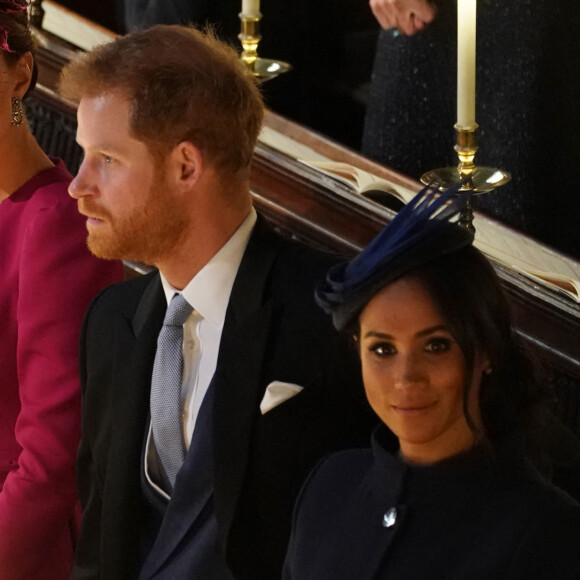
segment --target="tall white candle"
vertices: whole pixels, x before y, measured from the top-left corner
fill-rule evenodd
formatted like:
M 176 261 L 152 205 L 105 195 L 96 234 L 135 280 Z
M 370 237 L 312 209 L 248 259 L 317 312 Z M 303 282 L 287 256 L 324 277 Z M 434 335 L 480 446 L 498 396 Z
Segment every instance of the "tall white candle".
M 260 12 L 260 0 L 242 0 L 242 16 L 253 17 L 258 16 Z
M 475 125 L 476 73 L 476 0 L 458 0 L 458 10 L 457 79 L 457 124 L 464 128 Z

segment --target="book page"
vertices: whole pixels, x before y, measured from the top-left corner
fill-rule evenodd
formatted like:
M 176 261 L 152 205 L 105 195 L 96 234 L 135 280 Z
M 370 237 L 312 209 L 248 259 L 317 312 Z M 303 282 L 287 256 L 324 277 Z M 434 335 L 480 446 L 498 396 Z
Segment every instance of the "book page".
M 556 252 L 534 240 L 497 222 L 490 220 L 481 214 L 477 213 L 474 225 L 476 229 L 475 244 L 481 251 L 505 265 L 526 275 L 544 284 L 555 286 L 567 292 L 570 297 L 580 303 L 580 264 L 571 259 Z
M 379 190 L 390 193 L 406 204 L 417 192 L 399 186 L 395 186 L 387 181 L 359 168 L 343 162 L 325 161 L 312 161 L 303 159 L 299 159 L 299 161 L 332 177 L 352 187 L 356 193 L 361 194 L 375 190 Z
M 580 263 L 559 254 L 531 238 L 479 213 L 475 212 L 474 224 L 476 233 L 474 245 L 485 254 L 505 266 L 526 276 L 542 285 L 563 291 L 575 301 L 580 302 Z M 387 181 L 349 164 L 333 161 L 310 148 L 268 127 L 263 127 L 259 140 L 263 143 L 288 155 L 300 162 L 327 175 L 349 186 L 357 193 L 382 189 L 392 193 L 407 203 L 417 192 L 391 184 Z
M 355 193 L 360 194 L 375 190 L 379 190 L 391 194 L 404 203 L 408 202 L 417 192 L 391 183 L 366 171 L 347 163 L 334 161 L 318 153 L 311 148 L 267 127 L 263 127 L 258 141 L 288 155 L 297 161 L 351 188 Z

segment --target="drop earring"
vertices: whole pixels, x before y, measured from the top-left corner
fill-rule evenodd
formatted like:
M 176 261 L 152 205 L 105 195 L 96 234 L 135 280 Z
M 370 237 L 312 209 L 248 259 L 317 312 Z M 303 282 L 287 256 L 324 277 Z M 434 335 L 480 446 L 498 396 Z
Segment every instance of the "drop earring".
M 12 118 L 11 125 L 17 127 L 22 125 L 24 118 L 24 114 L 23 110 L 22 101 L 19 97 L 13 97 L 12 100 Z

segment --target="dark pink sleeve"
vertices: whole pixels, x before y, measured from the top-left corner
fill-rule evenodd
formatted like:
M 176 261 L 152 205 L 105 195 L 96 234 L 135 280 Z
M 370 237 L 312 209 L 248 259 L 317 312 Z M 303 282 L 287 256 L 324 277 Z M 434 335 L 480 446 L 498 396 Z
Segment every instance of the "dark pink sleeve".
M 80 396 L 78 374 L 78 337 L 83 315 L 90 301 L 100 289 L 123 278 L 121 263 L 96 260 L 86 249 L 86 230 L 83 219 L 77 212 L 75 203 L 64 193 L 62 203 L 41 209 L 29 225 L 25 235 L 22 251 L 17 309 L 18 338 L 17 357 L 21 409 L 16 424 L 16 438 L 22 449 L 18 462 L 18 468 L 9 474 L 0 495 L 0 577 L 14 579 L 57 580 L 69 578 L 78 508 L 74 468 L 74 461 L 80 435 Z M 65 192 L 67 185 L 58 184 Z

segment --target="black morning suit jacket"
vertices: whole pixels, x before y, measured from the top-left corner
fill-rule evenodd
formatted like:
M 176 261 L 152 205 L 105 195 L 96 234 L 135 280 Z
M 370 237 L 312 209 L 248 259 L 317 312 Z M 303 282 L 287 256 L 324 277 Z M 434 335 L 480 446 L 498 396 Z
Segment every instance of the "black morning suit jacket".
M 292 507 L 303 480 L 322 455 L 339 448 L 367 445 L 375 418 L 365 404 L 355 353 L 331 326 L 330 320 L 314 303 L 312 290 L 331 262 L 329 257 L 275 235 L 259 219 L 245 252 L 232 291 L 224 325 L 214 382 L 214 499 L 221 540 L 228 563 L 236 578 L 251 580 L 279 578 L 290 529 Z M 147 512 L 140 486 L 140 471 L 149 410 L 150 383 L 157 338 L 167 306 L 157 272 L 109 288 L 96 298 L 87 314 L 81 336 L 81 377 L 83 393 L 83 430 L 77 467 L 84 517 L 72 579 L 130 580 L 138 575 L 140 542 Z M 303 385 L 304 391 L 263 415 L 258 410 L 267 385 L 274 380 Z

